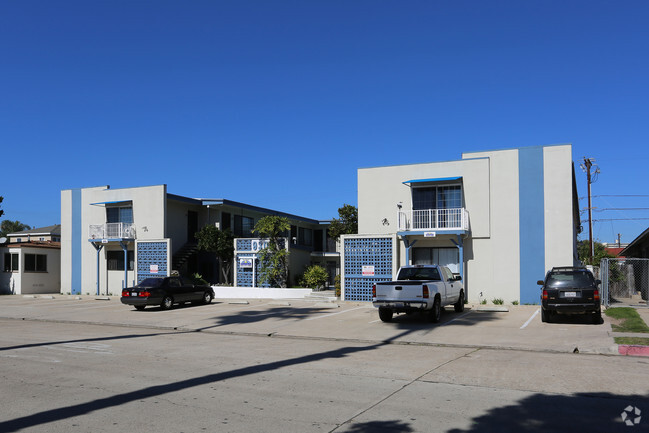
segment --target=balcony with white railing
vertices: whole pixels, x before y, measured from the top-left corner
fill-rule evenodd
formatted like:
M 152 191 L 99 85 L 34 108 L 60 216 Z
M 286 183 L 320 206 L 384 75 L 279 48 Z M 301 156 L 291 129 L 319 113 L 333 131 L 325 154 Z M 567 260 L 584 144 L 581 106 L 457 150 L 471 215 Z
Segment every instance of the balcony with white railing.
M 89 226 L 89 239 L 135 239 L 136 235 L 135 230 L 135 225 L 131 223 L 104 223 L 106 224 L 92 225 Z
M 468 213 L 465 208 L 451 208 L 448 209 L 399 210 L 397 218 L 399 231 L 469 231 L 469 222 Z

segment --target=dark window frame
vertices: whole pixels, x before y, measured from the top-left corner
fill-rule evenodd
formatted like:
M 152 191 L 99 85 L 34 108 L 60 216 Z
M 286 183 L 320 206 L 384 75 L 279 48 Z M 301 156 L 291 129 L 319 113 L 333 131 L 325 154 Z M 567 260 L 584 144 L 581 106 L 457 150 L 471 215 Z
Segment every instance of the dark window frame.
M 24 256 L 24 272 L 43 273 L 47 273 L 47 254 L 26 253 Z

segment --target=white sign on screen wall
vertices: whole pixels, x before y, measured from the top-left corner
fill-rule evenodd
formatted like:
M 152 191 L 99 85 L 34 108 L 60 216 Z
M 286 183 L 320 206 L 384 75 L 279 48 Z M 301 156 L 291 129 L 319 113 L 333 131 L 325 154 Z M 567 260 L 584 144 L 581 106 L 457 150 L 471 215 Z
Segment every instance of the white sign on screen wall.
M 375 268 L 372 264 L 371 266 L 362 266 L 362 275 L 365 276 L 374 276 L 375 274 Z

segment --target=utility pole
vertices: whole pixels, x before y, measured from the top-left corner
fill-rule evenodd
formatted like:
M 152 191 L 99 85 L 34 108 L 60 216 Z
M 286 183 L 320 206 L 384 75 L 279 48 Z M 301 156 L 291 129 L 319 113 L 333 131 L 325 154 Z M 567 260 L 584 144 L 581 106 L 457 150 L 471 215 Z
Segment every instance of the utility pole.
M 590 263 L 593 264 L 592 262 L 594 257 L 594 245 L 593 238 L 592 215 L 591 188 L 592 180 L 591 173 L 591 169 L 595 160 L 593 159 L 584 157 L 583 159 L 584 163 L 580 167 L 586 172 L 587 180 L 588 206 L 589 235 L 589 255 Z M 594 174 L 599 174 L 599 168 L 595 165 L 595 169 Z

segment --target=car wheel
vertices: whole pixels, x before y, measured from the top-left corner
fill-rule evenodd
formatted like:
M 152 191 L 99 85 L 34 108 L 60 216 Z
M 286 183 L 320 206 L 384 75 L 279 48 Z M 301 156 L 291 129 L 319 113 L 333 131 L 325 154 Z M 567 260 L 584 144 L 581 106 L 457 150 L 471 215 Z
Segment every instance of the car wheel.
M 393 312 L 392 309 L 383 307 L 379 307 L 379 317 L 381 321 L 386 322 L 391 322 L 393 316 Z
M 461 290 L 460 295 L 458 301 L 454 305 L 455 312 L 463 312 L 464 310 L 464 292 L 462 291 Z
M 595 324 L 600 324 L 602 323 L 602 319 L 601 312 L 597 312 L 592 314 L 592 323 Z
M 550 323 L 550 313 L 549 311 L 542 308 L 541 311 L 541 316 L 542 322 Z
M 437 323 L 440 321 L 441 315 L 441 305 L 440 300 L 437 296 L 434 301 L 433 306 L 429 314 L 429 320 L 433 323 Z
M 134 306 L 136 310 L 141 311 L 145 309 L 145 306 L 143 305 L 137 305 L 135 306 Z
M 165 310 L 168 310 L 172 308 L 173 304 L 173 298 L 169 296 L 165 296 L 162 301 L 161 304 L 161 308 Z
M 202 300 L 204 304 L 210 304 L 212 301 L 212 295 L 210 292 L 206 292 L 203 294 L 203 298 Z

